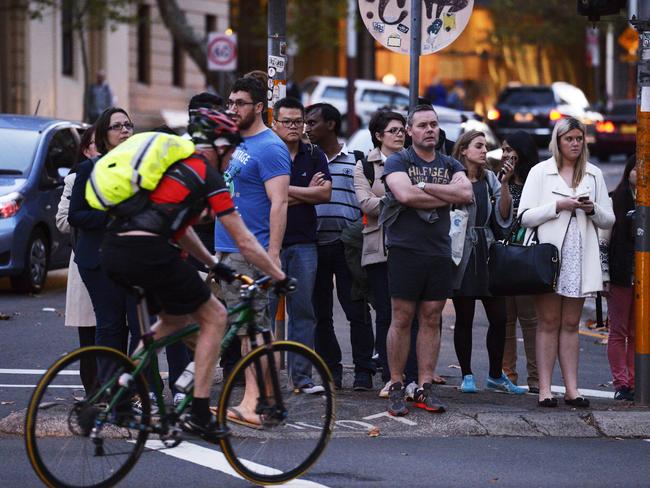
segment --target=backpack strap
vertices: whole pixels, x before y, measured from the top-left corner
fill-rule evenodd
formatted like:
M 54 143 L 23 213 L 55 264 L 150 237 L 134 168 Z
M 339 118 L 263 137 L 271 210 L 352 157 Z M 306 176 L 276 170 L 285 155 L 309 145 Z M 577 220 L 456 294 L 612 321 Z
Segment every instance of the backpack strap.
M 356 162 L 361 161 L 362 165 L 363 173 L 367 180 L 371 188 L 373 186 L 375 178 L 374 165 L 371 161 L 369 161 L 363 152 L 358 150 L 353 151 Z

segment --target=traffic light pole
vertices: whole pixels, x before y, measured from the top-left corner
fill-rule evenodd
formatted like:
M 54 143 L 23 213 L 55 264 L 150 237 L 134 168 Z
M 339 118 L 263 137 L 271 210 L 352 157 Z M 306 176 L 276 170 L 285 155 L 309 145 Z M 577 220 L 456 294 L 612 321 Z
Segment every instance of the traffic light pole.
M 268 78 L 269 82 L 268 87 L 268 123 L 271 124 L 273 119 L 273 105 L 280 98 L 286 97 L 286 78 L 287 74 L 286 41 L 286 0 L 269 0 L 268 5 L 268 42 L 267 46 L 268 60 Z
M 635 283 L 636 350 L 635 357 L 635 404 L 650 405 L 650 165 L 650 13 L 650 2 L 638 2 L 638 13 L 636 19 L 632 21 L 639 34 L 639 46 L 637 88 L 637 173 L 636 198 Z

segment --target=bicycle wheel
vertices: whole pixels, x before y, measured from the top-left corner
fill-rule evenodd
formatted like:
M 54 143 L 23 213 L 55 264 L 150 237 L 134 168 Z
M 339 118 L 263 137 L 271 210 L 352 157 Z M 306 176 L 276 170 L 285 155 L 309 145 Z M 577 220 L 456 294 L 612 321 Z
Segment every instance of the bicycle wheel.
M 109 410 L 108 405 L 112 398 L 111 390 L 116 391 L 120 386 L 112 386 L 122 374 L 133 372 L 135 365 L 123 354 L 107 347 L 91 346 L 70 352 L 53 364 L 38 383 L 29 403 L 25 421 L 26 448 L 30 462 L 40 479 L 49 487 L 102 487 L 114 485 L 128 473 L 142 452 L 148 433 L 150 405 L 146 384 L 141 375 L 137 376 L 117 407 Z M 91 391 L 86 391 L 80 379 L 79 371 L 81 360 L 85 362 L 98 360 L 105 370 L 100 373 L 102 385 L 87 386 Z M 130 406 L 133 394 L 138 394 L 142 402 L 141 412 L 134 412 Z
M 268 362 L 266 345 L 258 348 L 247 355 L 237 364 L 222 390 L 218 410 L 219 424 L 228 428 L 230 434 L 221 440 L 221 447 L 227 459 L 236 471 L 249 481 L 260 484 L 272 484 L 285 482 L 301 475 L 315 463 L 327 444 L 334 423 L 334 398 L 331 374 L 321 358 L 308 348 L 298 343 L 283 341 L 271 344 L 277 364 L 281 355 L 286 354 L 287 362 L 296 370 L 298 364 L 310 371 L 313 383 L 323 387 L 321 392 L 309 394 L 294 390 L 287 370 L 278 371 L 279 392 L 284 408 L 281 414 L 277 414 Z M 245 387 L 242 381 L 248 368 L 249 383 L 254 383 L 256 363 L 262 366 L 264 372 L 267 397 L 272 406 L 266 414 L 261 415 L 261 424 L 258 428 L 243 425 L 234 418 L 239 411 L 237 407 L 243 402 Z M 251 397 L 255 403 L 258 395 L 256 386 Z

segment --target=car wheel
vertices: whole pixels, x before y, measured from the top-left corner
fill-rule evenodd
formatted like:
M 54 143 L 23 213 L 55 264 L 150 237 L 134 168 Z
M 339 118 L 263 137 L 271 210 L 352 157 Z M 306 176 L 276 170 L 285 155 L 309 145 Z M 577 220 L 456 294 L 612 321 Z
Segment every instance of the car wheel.
M 49 256 L 50 252 L 48 239 L 43 231 L 39 229 L 35 229 L 30 237 L 26 248 L 24 269 L 20 275 L 11 277 L 11 283 L 12 287 L 16 292 L 23 293 L 38 293 L 42 291 L 46 279 L 49 266 Z

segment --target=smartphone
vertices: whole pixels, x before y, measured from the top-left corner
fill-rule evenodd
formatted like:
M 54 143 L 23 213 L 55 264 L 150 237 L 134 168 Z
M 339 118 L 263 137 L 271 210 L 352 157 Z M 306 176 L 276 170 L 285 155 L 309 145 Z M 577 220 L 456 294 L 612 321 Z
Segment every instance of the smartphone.
M 582 196 L 578 197 L 578 201 L 581 202 L 589 201 L 589 196 L 587 195 Z

